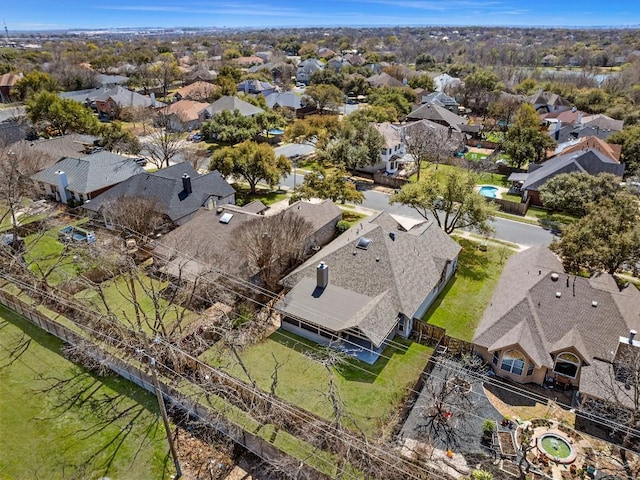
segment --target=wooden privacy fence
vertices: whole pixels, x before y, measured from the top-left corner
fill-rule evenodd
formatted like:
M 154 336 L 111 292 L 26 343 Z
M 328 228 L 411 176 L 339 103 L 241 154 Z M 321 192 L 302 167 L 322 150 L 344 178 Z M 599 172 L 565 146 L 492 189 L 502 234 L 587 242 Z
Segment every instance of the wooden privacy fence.
M 520 203 L 498 198 L 491 198 L 485 197 L 487 201 L 492 202 L 498 205 L 500 210 L 506 213 L 514 214 L 522 216 L 526 215 L 530 202 L 530 198 L 525 202 L 520 202 Z

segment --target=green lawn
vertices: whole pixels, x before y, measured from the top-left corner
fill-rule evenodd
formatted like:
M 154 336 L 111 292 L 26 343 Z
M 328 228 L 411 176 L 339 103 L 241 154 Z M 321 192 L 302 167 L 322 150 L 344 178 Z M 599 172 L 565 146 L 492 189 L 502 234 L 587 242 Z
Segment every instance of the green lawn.
M 360 222 L 366 216 L 363 214 L 361 214 L 354 211 L 350 211 L 346 210 L 343 209 L 342 214 L 342 220 L 347 222 L 352 226 Z
M 177 305 L 172 305 L 159 294 L 169 283 L 153 279 L 143 274 L 134 277 L 133 286 L 144 330 L 150 334 L 158 330 L 155 317 L 157 310 L 167 330 L 171 330 L 182 317 L 181 326 L 185 326 L 196 318 L 196 314 Z M 137 329 L 136 307 L 133 299 L 133 292 L 130 278 L 123 276 L 101 283 L 101 286 L 105 301 L 102 300 L 97 289 L 89 288 L 76 294 L 75 298 L 85 302 L 93 308 L 102 313 L 107 313 L 106 302 L 111 310 L 125 326 Z
M 0 478 L 10 480 L 45 478 L 50 479 L 77 478 L 160 479 L 169 478 L 172 465 L 166 454 L 167 450 L 162 423 L 159 418 L 155 396 L 118 377 L 96 377 L 60 355 L 62 342 L 32 325 L 16 314 L 0 307 L 0 451 Z
M 253 201 L 259 200 L 263 203 L 268 206 L 279 201 L 286 199 L 288 195 L 286 191 L 278 189 L 271 190 L 257 186 L 256 193 L 250 193 L 248 186 L 245 184 L 236 182 L 231 185 L 236 189 L 236 205 L 241 206 L 245 205 Z
M 55 228 L 43 233 L 37 233 L 30 235 L 25 238 L 26 253 L 25 254 L 25 261 L 29 264 L 29 268 L 36 276 L 41 277 L 49 272 L 48 277 L 48 283 L 53 286 L 58 285 L 76 276 L 83 269 L 79 260 L 79 255 L 74 254 L 73 250 L 80 250 L 73 248 L 65 249 L 64 245 L 58 241 L 58 234 L 59 228 Z
M 458 271 L 447 287 L 438 297 L 423 318 L 425 322 L 445 328 L 449 336 L 467 341 L 471 341 L 484 310 L 491 298 L 495 286 L 503 268 L 503 263 L 514 252 L 506 247 L 488 246 L 485 252 L 478 250 L 479 244 L 465 239 L 456 239 L 463 247 L 459 257 Z
M 331 369 L 331 373 L 319 362 L 311 359 L 304 354 L 314 353 L 322 354 L 317 344 L 290 333 L 279 330 L 259 344 L 248 347 L 239 355 L 250 374 L 260 387 L 268 391 L 270 387 L 276 359 L 279 363 L 277 395 L 282 398 L 325 418 L 333 418 L 331 405 L 327 394 L 332 374 L 346 411 L 361 429 L 369 435 L 375 434 L 397 409 L 407 390 L 412 387 L 425 366 L 432 350 L 428 347 L 396 337 L 395 341 L 402 344 L 405 352 L 388 346 L 383 355 L 373 366 L 353 359 L 337 369 Z M 204 360 L 219 366 L 239 378 L 248 379 L 239 364 L 229 353 L 222 352 L 215 346 L 200 357 Z

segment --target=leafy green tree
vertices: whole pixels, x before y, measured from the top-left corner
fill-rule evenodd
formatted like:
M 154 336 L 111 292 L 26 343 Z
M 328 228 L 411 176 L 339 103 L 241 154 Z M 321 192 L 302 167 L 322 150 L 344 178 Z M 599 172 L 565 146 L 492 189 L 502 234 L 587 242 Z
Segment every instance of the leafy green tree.
M 343 205 L 346 201 L 359 204 L 365 199 L 363 193 L 357 190 L 355 184 L 347 179 L 347 171 L 343 168 L 338 168 L 329 173 L 321 168 L 316 171 L 310 172 L 305 175 L 304 180 L 295 190 L 291 198 L 290 203 L 303 199 L 319 198 L 322 199 L 329 199 L 335 202 L 340 201 Z
M 101 146 L 110 151 L 121 152 L 133 154 L 138 154 L 141 150 L 141 146 L 138 138 L 129 131 L 122 128 L 120 124 L 116 122 L 112 122 L 101 126 L 99 130 L 99 136 L 101 137 L 100 144 Z
M 461 91 L 465 106 L 472 107 L 477 114 L 486 114 L 489 103 L 494 99 L 503 87 L 497 75 L 491 71 L 487 70 L 479 70 L 467 75 L 464 79 L 464 86 Z
M 359 118 L 348 116 L 342 123 L 335 140 L 331 142 L 323 149 L 318 153 L 318 157 L 324 162 L 342 166 L 347 169 L 352 169 L 366 165 L 373 165 L 379 162 L 380 158 L 380 152 L 384 145 L 384 140 L 381 134 L 369 123 Z
M 323 148 L 327 144 L 329 140 L 335 137 L 340 129 L 340 123 L 337 116 L 333 115 L 312 115 L 302 119 L 296 119 L 287 129 L 284 136 L 286 141 L 296 143 L 314 143 L 319 150 Z
M 609 137 L 608 136 L 607 142 L 621 145 L 622 149 L 621 154 L 621 158 L 625 165 L 626 169 L 626 174 L 630 175 L 639 174 L 640 172 L 640 125 L 634 125 L 625 128 L 621 131 L 615 133 Z
M 388 106 L 377 106 L 367 105 L 362 107 L 350 114 L 350 117 L 360 118 L 367 122 L 373 122 L 377 123 L 392 122 L 396 121 L 397 117 L 397 113 L 394 107 Z
M 416 57 L 415 61 L 416 69 L 419 70 L 429 70 L 434 68 L 437 66 L 435 58 L 431 55 L 426 53 L 421 53 Z
M 594 175 L 584 172 L 576 172 L 556 175 L 539 189 L 545 207 L 554 210 L 561 210 L 579 216 L 585 215 L 589 204 L 598 201 L 603 198 L 611 197 L 617 192 L 621 190 L 620 181 L 616 176 L 606 173 Z
M 215 140 L 218 142 L 228 144 L 236 144 L 253 138 L 258 132 L 258 128 L 255 118 L 243 116 L 237 109 L 233 111 L 224 110 L 216 114 L 208 121 L 204 123 L 201 129 L 203 134 L 207 137 Z
M 337 72 L 331 68 L 324 68 L 313 73 L 310 78 L 310 84 L 315 85 L 333 85 L 343 91 L 345 81 L 345 77 L 343 73 Z
M 167 96 L 167 90 L 172 83 L 182 77 L 182 72 L 180 69 L 177 61 L 172 53 L 167 52 L 161 54 L 158 62 L 150 67 L 150 73 L 161 83 L 163 90 L 163 96 Z
M 58 82 L 48 74 L 40 71 L 32 71 L 19 80 L 14 87 L 14 90 L 20 100 L 25 100 L 28 98 L 41 91 L 53 92 L 57 92 L 59 88 Z
M 224 176 L 231 176 L 244 179 L 249 185 L 251 193 L 255 193 L 258 182 L 263 181 L 272 187 L 276 186 L 281 177 L 290 173 L 292 166 L 291 161 L 283 155 L 276 157 L 273 149 L 267 144 L 260 144 L 250 141 L 246 141 L 234 147 L 225 147 L 215 151 L 209 165 L 209 170 L 217 170 Z
M 366 96 L 369 92 L 371 88 L 365 77 L 361 75 L 357 74 L 351 74 L 346 77 L 343 83 L 343 90 L 346 94 L 355 96 L 362 95 Z
M 269 109 L 257 114 L 254 118 L 258 129 L 264 131 L 269 132 L 269 130 L 276 128 L 284 128 L 286 125 L 286 121 L 283 116 L 276 112 Z
M 540 129 L 540 121 L 534 108 L 531 104 L 524 103 L 520 107 L 515 116 L 514 122 L 507 132 L 503 147 L 504 151 L 510 156 L 510 164 L 518 168 L 529 162 L 539 162 L 545 159 L 547 150 L 556 144 L 554 140 L 544 131 Z
M 415 101 L 415 94 L 408 89 L 404 88 L 383 87 L 372 90 L 368 96 L 368 104 L 372 106 L 385 107 L 393 107 L 396 113 L 394 121 L 397 121 L 404 117 L 410 112 Z
M 305 98 L 308 104 L 312 105 L 321 113 L 325 110 L 329 110 L 335 112 L 343 102 L 343 94 L 341 90 L 334 85 L 323 85 L 310 85 L 305 92 Z
M 45 91 L 41 91 L 30 98 L 26 103 L 26 112 L 29 119 L 34 125 L 48 125 L 58 132 L 63 135 L 70 132 L 85 133 L 92 133 L 96 132 L 99 126 L 99 122 L 90 110 L 79 103 L 69 99 L 62 99 L 53 93 Z
M 298 55 L 304 60 L 311 58 L 317 58 L 318 47 L 314 44 L 310 43 L 304 43 L 299 49 Z
M 239 68 L 231 65 L 226 65 L 221 67 L 216 78 L 216 80 L 227 77 L 232 79 L 236 83 L 240 82 L 242 77 L 242 73 Z M 214 83 L 218 83 L 217 81 Z
M 640 200 L 634 195 L 622 191 L 609 198 L 601 198 L 599 202 L 590 204 L 587 215 L 572 223 L 566 227 L 560 240 L 552 243 L 551 248 L 560 255 L 567 270 L 575 273 L 579 273 L 585 270 L 589 272 L 605 271 L 612 274 L 619 270 L 621 266 L 627 263 L 636 265 L 640 258 Z
M 427 90 L 431 92 L 435 91 L 435 84 L 432 78 L 427 74 L 415 76 L 407 80 L 410 87 L 415 88 L 421 88 Z
M 457 229 L 470 228 L 484 234 L 490 233 L 493 229 L 489 224 L 495 212 L 495 206 L 487 202 L 485 198 L 476 191 L 477 176 L 464 170 L 455 169 L 447 173 L 441 181 L 436 175 L 430 175 L 418 182 L 405 184 L 401 189 L 390 197 L 390 203 L 400 203 L 412 207 L 425 219 L 430 219 L 430 214 L 442 229 L 449 234 Z

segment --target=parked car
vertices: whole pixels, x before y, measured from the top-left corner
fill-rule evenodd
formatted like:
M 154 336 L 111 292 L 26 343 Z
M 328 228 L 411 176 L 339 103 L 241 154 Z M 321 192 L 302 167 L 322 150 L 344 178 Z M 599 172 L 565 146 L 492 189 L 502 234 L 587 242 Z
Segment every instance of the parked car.
M 199 142 L 203 140 L 204 138 L 203 134 L 197 133 L 192 136 L 192 141 L 195 142 Z
M 133 160 L 137 163 L 137 164 L 141 166 L 145 166 L 147 164 L 147 160 L 145 158 L 141 157 Z

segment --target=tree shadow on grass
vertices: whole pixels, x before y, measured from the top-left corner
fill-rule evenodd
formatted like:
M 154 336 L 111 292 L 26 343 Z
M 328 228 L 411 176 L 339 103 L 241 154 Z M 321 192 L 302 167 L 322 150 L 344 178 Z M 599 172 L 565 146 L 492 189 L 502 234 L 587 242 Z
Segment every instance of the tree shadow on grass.
M 479 250 L 476 244 L 469 241 L 461 240 L 460 243 L 462 245 L 463 249 L 459 256 L 457 276 L 475 281 L 481 281 L 487 278 L 488 276 L 487 270 L 491 263 L 490 256 L 492 251 L 488 250 L 484 252 Z

